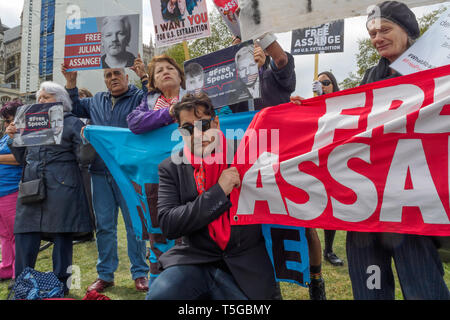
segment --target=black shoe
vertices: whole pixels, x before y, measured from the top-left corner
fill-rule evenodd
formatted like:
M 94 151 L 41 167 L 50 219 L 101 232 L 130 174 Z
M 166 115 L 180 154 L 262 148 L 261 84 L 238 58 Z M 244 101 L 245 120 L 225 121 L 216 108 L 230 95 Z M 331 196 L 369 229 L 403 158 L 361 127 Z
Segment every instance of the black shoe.
M 324 259 L 330 263 L 335 266 L 343 266 L 344 264 L 344 263 L 335 253 L 331 251 L 332 252 L 324 252 Z
M 323 279 L 312 279 L 309 285 L 309 290 L 310 300 L 326 300 L 325 286 L 324 281 Z

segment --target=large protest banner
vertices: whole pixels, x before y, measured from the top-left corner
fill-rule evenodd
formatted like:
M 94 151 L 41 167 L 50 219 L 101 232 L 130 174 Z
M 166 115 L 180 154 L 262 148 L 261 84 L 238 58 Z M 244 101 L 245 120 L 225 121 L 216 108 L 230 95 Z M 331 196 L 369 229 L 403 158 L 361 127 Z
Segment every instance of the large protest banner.
M 345 25 L 344 20 L 338 20 L 317 26 L 294 30 L 292 31 L 291 52 L 292 55 L 303 55 L 323 53 L 327 53 L 344 52 L 344 27 Z
M 367 15 L 368 6 L 372 6 L 377 2 L 373 0 L 336 0 L 332 1 L 326 0 L 281 0 L 275 1 L 253 0 L 240 0 L 239 5 L 241 9 L 239 17 L 242 37 L 243 40 L 256 39 L 260 37 L 267 32 L 279 33 L 322 24 L 334 20 L 356 16 Z M 403 0 L 402 2 L 412 7 L 436 3 L 445 2 L 444 0 Z
M 208 95 L 215 107 L 219 107 L 261 97 L 260 88 L 259 70 L 257 64 L 254 59 L 254 48 L 253 41 L 248 41 L 184 62 L 184 68 L 186 80 L 186 90 L 190 93 L 203 91 Z
M 450 236 L 449 172 L 450 124 L 450 65 L 393 79 L 378 82 L 343 91 L 306 100 L 301 105 L 289 104 L 264 109 L 256 115 L 249 127 L 237 153 L 236 165 L 242 180 L 241 187 L 231 193 L 233 224 L 269 223 L 368 232 L 388 232 L 443 236 Z
M 163 47 L 186 41 L 210 36 L 210 31 L 207 7 L 206 0 L 150 0 L 152 15 L 153 19 L 156 47 Z
M 63 105 L 59 102 L 54 103 L 49 103 L 25 105 L 20 107 L 16 113 L 14 120 L 15 125 L 17 129 L 17 133 L 14 135 L 13 146 L 20 147 L 27 146 L 50 145 L 60 144 L 64 126 L 64 118 Z
M 84 132 L 85 137 L 90 141 L 106 164 L 118 185 L 127 203 L 135 233 L 141 239 L 148 240 L 152 237 L 156 239 L 161 232 L 155 220 L 156 212 L 150 212 L 152 209 L 150 192 L 153 184 L 159 182 L 158 171 L 158 164 L 173 153 L 177 153 L 183 146 L 181 135 L 175 124 L 144 134 L 136 135 L 127 129 L 101 126 L 87 126 Z M 283 226 L 269 225 L 263 229 L 269 255 L 273 263 L 275 276 L 278 281 L 284 281 L 293 282 L 304 286 L 309 280 L 308 248 L 303 227 L 287 228 Z M 242 139 L 245 130 L 255 115 L 255 111 L 236 114 L 220 116 L 220 128 L 229 139 Z M 149 258 L 151 265 L 157 264 L 157 255 L 167 251 L 175 244 L 175 240 L 168 240 L 164 242 L 159 241 L 151 245 Z M 158 276 L 151 268 L 150 273 L 151 278 Z
M 139 15 L 129 15 L 101 17 L 81 18 L 76 25 L 72 20 L 67 20 L 64 56 L 64 63 L 70 71 L 129 67 L 133 66 L 134 60 L 138 56 L 139 40 Z
M 397 59 L 389 66 L 404 75 L 438 67 L 450 64 L 450 5 L 447 5 L 446 10 L 441 14 L 439 18 L 416 42 Z

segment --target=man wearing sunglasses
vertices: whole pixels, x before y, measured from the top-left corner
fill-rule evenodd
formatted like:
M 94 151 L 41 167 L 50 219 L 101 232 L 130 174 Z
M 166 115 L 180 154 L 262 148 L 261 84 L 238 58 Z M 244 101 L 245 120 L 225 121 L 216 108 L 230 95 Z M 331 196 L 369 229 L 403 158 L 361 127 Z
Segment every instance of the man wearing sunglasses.
M 172 112 L 185 142 L 183 150 L 176 155 L 164 160 L 159 166 L 158 220 L 163 234 L 169 239 L 176 239 L 182 237 L 183 241 L 160 256 L 159 261 L 163 270 L 150 287 L 147 299 L 154 300 L 181 300 L 212 299 L 229 300 L 270 299 L 278 294 L 271 263 L 265 247 L 260 225 L 231 226 L 230 221 L 229 210 L 232 204 L 228 198 L 233 189 L 240 186 L 240 177 L 236 167 L 229 167 L 229 156 L 234 154 L 227 146 L 228 143 L 220 129 L 220 124 L 210 100 L 205 94 L 187 95 L 173 107 Z

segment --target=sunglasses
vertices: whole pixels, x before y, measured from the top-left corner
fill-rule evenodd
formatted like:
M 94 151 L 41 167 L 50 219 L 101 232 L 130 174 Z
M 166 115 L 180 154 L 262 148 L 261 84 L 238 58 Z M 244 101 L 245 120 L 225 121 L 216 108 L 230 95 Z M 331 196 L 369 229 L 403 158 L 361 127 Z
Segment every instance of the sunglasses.
M 8 125 L 12 123 L 14 121 L 12 120 L 4 119 L 0 119 L 0 121 Z
M 199 130 L 200 128 L 203 133 L 211 128 L 211 123 L 214 119 L 216 117 L 212 117 L 209 119 L 202 119 L 195 122 L 197 123 L 201 123 L 201 126 L 198 125 L 196 126 L 190 123 L 185 123 L 183 126 L 179 127 L 180 133 L 184 136 L 192 136 L 194 132 L 194 128 L 197 127 Z
M 323 86 L 328 86 L 332 83 L 331 82 L 330 80 L 322 80 L 324 81 L 320 81 Z

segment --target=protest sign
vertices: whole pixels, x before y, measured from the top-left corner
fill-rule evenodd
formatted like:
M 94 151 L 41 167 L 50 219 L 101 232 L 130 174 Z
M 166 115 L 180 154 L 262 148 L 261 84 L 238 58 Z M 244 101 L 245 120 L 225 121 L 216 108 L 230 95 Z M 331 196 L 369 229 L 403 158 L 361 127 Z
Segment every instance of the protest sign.
M 401 74 L 405 75 L 450 64 L 450 6 L 447 6 L 447 10 L 443 12 L 439 18 L 418 40 L 395 61 L 389 66 Z
M 225 23 L 230 31 L 235 36 L 241 37 L 240 27 L 238 17 L 236 11 L 239 5 L 237 0 L 214 0 L 214 3 L 222 18 Z
M 450 126 L 450 65 L 405 76 L 378 82 L 302 101 L 302 105 L 287 104 L 265 109 L 256 114 L 239 147 L 235 161 L 242 180 L 241 186 L 231 193 L 233 224 L 269 223 L 327 229 L 335 229 L 364 232 L 387 232 L 442 236 L 450 236 L 449 174 Z
M 242 36 L 242 40 L 256 39 L 268 32 L 279 33 L 322 24 L 334 20 L 363 15 L 367 15 L 367 9 L 374 5 L 375 1 L 371 0 L 336 0 L 332 1 L 326 0 L 282 0 L 274 1 L 252 0 L 240 0 L 239 5 L 241 9 L 239 17 Z M 443 0 L 403 0 L 402 2 L 411 7 L 443 2 Z
M 133 66 L 135 60 L 138 55 L 139 41 L 139 15 L 133 13 L 133 15 L 81 18 L 79 24 L 74 24 L 68 19 L 66 25 L 66 32 L 64 54 L 64 63 L 69 71 L 115 68 L 123 68 Z
M 338 20 L 333 22 L 323 24 L 318 26 L 294 30 L 292 31 L 291 52 L 292 55 L 301 55 L 325 53 L 344 52 L 344 20 Z
M 230 105 L 242 101 L 259 98 L 260 96 L 260 84 L 258 67 L 253 55 L 254 49 L 253 41 L 248 41 L 243 43 L 220 50 L 185 62 L 184 66 L 186 81 L 186 90 L 191 93 L 203 91 L 209 96 L 213 104 L 216 108 L 226 105 Z
M 18 132 L 14 135 L 13 146 L 20 147 L 26 146 L 49 145 L 60 144 L 64 125 L 64 115 L 62 103 L 56 103 L 34 104 L 21 106 L 18 110 L 15 117 L 14 122 Z
M 210 36 L 210 30 L 209 23 L 206 0 L 150 0 L 151 7 L 154 26 L 155 40 L 156 47 L 163 47 L 186 41 Z

